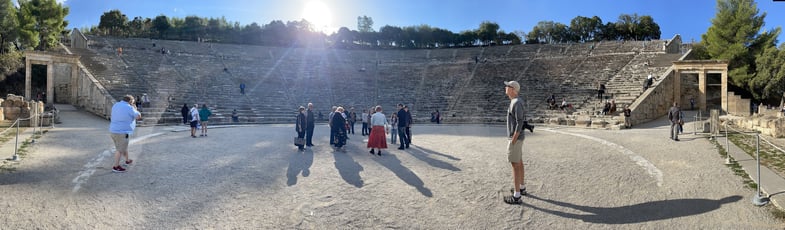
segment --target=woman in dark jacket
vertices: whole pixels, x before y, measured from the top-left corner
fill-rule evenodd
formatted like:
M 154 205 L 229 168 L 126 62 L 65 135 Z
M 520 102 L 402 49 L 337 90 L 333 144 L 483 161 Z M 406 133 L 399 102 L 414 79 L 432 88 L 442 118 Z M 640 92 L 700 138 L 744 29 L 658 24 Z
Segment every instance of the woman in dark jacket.
M 301 105 L 298 110 L 298 112 L 296 124 L 296 130 L 298 139 L 300 139 L 304 140 L 305 134 L 306 120 L 304 110 L 305 112 L 305 108 Z M 295 143 L 299 150 L 304 150 L 304 142 L 299 144 Z
M 339 148 L 346 144 L 347 135 L 346 134 L 346 120 L 343 116 L 344 111 L 343 107 L 338 107 L 333 115 L 331 122 L 331 131 L 335 137 L 334 142 L 334 147 Z
M 188 116 L 190 110 L 187 105 L 188 104 L 184 104 L 182 108 L 181 109 L 181 113 L 183 121 L 183 124 L 187 124 L 188 122 L 187 116 Z

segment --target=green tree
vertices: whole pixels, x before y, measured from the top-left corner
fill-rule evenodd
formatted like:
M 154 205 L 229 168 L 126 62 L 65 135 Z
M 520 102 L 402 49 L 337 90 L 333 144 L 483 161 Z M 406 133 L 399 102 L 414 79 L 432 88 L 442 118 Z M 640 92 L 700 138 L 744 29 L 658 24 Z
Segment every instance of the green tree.
M 0 0 L 0 54 L 4 54 L 9 51 L 11 42 L 13 42 L 18 37 L 17 32 L 18 21 L 17 20 L 16 9 L 12 4 L 11 0 Z
M 101 15 L 98 27 L 100 29 L 103 31 L 108 31 L 109 35 L 117 36 L 121 36 L 127 32 L 128 17 L 124 14 L 122 14 L 120 10 L 111 10 Z
M 660 39 L 661 31 L 659 26 L 650 15 L 644 15 L 640 17 L 638 23 L 638 34 L 636 34 L 636 40 L 647 40 Z
M 560 43 L 569 41 L 570 34 L 566 25 L 561 23 L 550 21 L 540 21 L 529 33 L 527 36 L 527 43 L 538 43 L 547 44 Z
M 712 59 L 720 59 L 729 61 L 729 73 L 730 83 L 735 86 L 743 88 L 751 92 L 755 90 L 747 84 L 754 77 L 755 67 L 755 58 L 754 54 L 763 52 L 754 49 L 760 49 L 766 47 L 752 47 L 749 45 L 758 43 L 759 38 L 758 34 L 764 23 L 765 13 L 760 14 L 756 4 L 751 0 L 717 0 L 717 12 L 712 20 L 712 24 L 708 29 L 706 33 L 702 35 L 702 39 L 701 43 L 705 48 L 708 57 Z
M 153 29 L 158 33 L 158 37 L 160 38 L 164 38 L 166 34 L 172 26 L 169 21 L 168 17 L 164 15 L 159 15 L 153 19 Z
M 19 38 L 26 39 L 25 43 L 40 50 L 44 50 L 50 47 L 54 47 L 59 40 L 58 38 L 68 23 L 64 19 L 70 10 L 54 0 L 18 0 L 19 8 L 20 30 L 27 30 L 24 37 L 21 32 Z M 31 34 L 37 36 L 37 41 L 29 37 Z
M 497 40 L 500 27 L 497 23 L 488 21 L 483 21 L 479 26 L 478 31 L 477 29 L 477 34 L 479 38 L 483 43 L 484 44 L 489 44 Z
M 785 51 L 777 49 L 776 44 L 776 39 L 781 31 L 780 27 L 770 32 L 765 32 L 760 35 L 757 44 L 752 44 L 753 47 L 760 47 L 751 49 L 761 51 L 755 55 L 755 62 L 756 70 L 752 79 L 748 82 L 747 86 L 750 90 L 755 98 L 763 100 L 773 98 L 779 98 L 785 90 L 785 59 Z
M 184 20 L 183 28 L 182 28 L 184 35 L 186 39 L 195 41 L 199 38 L 205 37 L 207 21 L 204 19 L 197 16 L 186 16 Z
M 372 18 L 364 15 L 362 16 L 358 16 L 357 19 L 357 27 L 358 32 L 362 33 L 366 33 L 373 32 L 373 26 L 374 22 Z
M 598 36 L 601 32 L 602 26 L 603 26 L 602 21 L 599 17 L 595 16 L 591 18 L 579 16 L 571 20 L 569 28 L 570 33 L 571 41 L 580 42 L 585 42 L 594 41 L 598 40 Z

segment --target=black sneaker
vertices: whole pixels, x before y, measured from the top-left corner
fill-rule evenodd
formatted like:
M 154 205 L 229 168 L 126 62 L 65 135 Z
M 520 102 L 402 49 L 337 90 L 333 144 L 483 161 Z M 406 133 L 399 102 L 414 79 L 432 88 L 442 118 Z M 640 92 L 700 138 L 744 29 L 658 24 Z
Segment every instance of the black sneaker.
M 512 195 L 508 195 L 510 196 L 504 196 L 504 202 L 508 204 L 521 204 L 522 202 L 522 197 L 519 197 L 517 198 Z

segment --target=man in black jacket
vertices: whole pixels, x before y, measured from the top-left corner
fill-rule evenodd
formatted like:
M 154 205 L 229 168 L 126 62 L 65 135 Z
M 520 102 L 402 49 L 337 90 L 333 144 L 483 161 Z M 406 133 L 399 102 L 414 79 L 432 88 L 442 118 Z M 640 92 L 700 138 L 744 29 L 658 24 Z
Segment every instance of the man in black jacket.
M 308 108 L 305 115 L 306 117 L 306 146 L 314 146 L 312 142 L 312 140 L 315 124 L 315 119 L 313 111 L 313 105 L 312 103 L 308 103 Z
M 404 105 L 399 103 L 397 106 L 399 110 L 397 113 L 398 119 L 398 134 L 400 141 L 400 145 L 398 149 L 401 150 L 406 149 L 404 148 L 409 148 L 409 143 L 407 139 L 406 130 L 407 125 L 409 122 L 409 118 L 408 114 L 404 109 Z

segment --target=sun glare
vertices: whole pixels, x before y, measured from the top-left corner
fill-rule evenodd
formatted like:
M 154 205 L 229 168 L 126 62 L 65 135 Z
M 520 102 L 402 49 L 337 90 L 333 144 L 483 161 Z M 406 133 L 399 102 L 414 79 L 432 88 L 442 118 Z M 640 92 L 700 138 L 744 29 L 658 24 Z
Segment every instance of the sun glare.
M 303 18 L 308 21 L 314 26 L 317 31 L 325 32 L 331 30 L 330 25 L 331 27 L 332 21 L 332 16 L 330 11 L 328 7 L 323 2 L 317 1 L 311 1 L 306 3 L 305 7 L 303 11 Z

